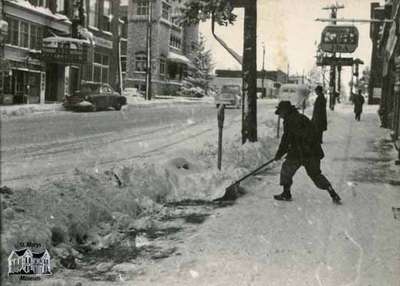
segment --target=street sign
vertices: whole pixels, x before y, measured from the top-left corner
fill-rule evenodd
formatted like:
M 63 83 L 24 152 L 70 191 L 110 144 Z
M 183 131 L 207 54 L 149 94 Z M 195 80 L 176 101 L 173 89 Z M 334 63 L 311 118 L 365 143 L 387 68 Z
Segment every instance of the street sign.
M 317 62 L 317 66 L 333 66 L 331 65 L 338 66 L 353 66 L 354 63 L 353 58 L 346 58 L 328 57 L 320 57 Z
M 352 53 L 358 48 L 359 34 L 358 29 L 354 26 L 332 25 L 325 27 L 322 33 L 321 38 L 321 50 L 325 52 L 332 53 Z

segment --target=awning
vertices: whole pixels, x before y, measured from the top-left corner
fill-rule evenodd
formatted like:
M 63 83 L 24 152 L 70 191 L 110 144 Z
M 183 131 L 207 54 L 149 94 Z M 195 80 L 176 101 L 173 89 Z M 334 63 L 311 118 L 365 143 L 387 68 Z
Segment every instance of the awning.
M 183 55 L 178 54 L 173 52 L 169 52 L 167 59 L 172 62 L 184 64 L 188 65 L 192 65 L 191 61 L 185 56 Z
M 80 46 L 89 46 L 90 44 L 89 40 L 83 39 L 79 39 L 67 37 L 48 37 L 43 39 L 43 45 L 49 47 L 58 47 L 58 45 L 59 43 L 70 44 L 71 48 L 74 49 L 78 48 Z

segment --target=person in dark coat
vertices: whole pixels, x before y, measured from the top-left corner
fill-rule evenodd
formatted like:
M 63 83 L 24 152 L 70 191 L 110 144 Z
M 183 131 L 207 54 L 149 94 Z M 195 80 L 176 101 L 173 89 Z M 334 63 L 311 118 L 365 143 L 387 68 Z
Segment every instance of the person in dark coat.
M 326 106 L 327 102 L 323 92 L 323 87 L 319 85 L 315 88 L 315 91 L 317 95 L 316 101 L 315 101 L 313 110 L 312 121 L 314 123 L 318 135 L 319 143 L 323 144 L 323 132 L 327 130 L 327 117 Z
M 354 110 L 355 116 L 355 120 L 360 121 L 362 112 L 363 110 L 363 105 L 365 101 L 364 97 L 362 96 L 362 92 L 360 89 L 357 95 L 356 93 L 353 98 Z
M 281 101 L 277 107 L 276 114 L 283 118 L 284 132 L 278 149 L 274 159 L 279 161 L 286 153 L 287 155 L 281 169 L 280 178 L 280 183 L 283 187 L 283 191 L 280 195 L 275 195 L 273 199 L 284 201 L 292 201 L 291 190 L 291 186 L 293 182 L 293 177 L 298 169 L 302 166 L 304 166 L 308 175 L 313 181 L 318 188 L 328 191 L 334 203 L 341 204 L 341 199 L 325 176 L 321 173 L 320 164 L 321 160 L 324 156 L 314 124 L 304 115 L 299 113 L 295 107 L 291 105 L 290 101 Z

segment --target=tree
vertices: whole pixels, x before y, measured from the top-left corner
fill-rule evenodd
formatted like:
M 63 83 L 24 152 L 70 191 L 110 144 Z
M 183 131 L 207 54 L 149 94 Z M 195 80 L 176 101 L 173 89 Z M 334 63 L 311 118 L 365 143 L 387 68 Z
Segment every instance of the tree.
M 246 143 L 246 141 L 257 142 L 257 0 L 188 0 L 181 10 L 182 14 L 181 22 L 185 25 L 192 25 L 211 18 L 217 23 L 221 25 L 233 24 L 236 19 L 236 15 L 232 13 L 234 7 L 239 7 L 244 8 L 245 12 L 244 21 L 244 35 L 243 58 L 242 76 L 243 80 L 242 88 L 243 92 L 242 109 L 242 144 Z
M 196 68 L 196 70 L 191 78 L 190 82 L 194 85 L 199 87 L 203 89 L 207 93 L 210 81 L 212 80 L 211 73 L 214 67 L 211 50 L 207 49 L 205 45 L 205 41 L 204 37 L 200 34 L 200 39 L 198 43 L 192 52 L 193 58 L 193 62 Z

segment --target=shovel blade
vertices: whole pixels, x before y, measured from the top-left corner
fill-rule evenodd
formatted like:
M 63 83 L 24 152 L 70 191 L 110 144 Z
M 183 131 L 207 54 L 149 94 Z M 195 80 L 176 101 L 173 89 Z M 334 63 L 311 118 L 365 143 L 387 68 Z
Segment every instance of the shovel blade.
M 240 187 L 239 183 L 237 183 L 231 185 L 225 189 L 225 192 L 223 196 L 214 200 L 215 201 L 232 201 L 237 199 L 240 195 Z

